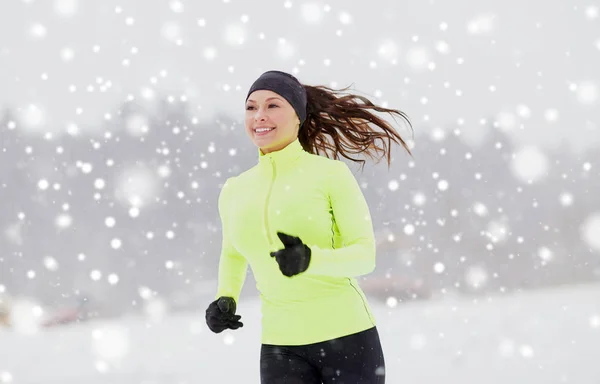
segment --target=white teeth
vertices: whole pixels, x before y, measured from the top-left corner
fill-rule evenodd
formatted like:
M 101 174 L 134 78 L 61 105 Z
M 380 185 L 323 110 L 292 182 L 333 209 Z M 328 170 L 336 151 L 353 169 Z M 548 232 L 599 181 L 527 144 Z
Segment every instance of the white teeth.
M 257 132 L 264 132 L 269 131 L 275 129 L 273 128 L 258 128 L 254 130 Z

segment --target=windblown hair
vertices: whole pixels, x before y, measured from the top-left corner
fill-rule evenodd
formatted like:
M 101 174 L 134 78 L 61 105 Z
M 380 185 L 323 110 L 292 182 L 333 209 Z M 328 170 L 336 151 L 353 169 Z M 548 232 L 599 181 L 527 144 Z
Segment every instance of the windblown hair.
M 393 142 L 404 147 L 408 153 L 412 156 L 410 149 L 404 140 L 387 121 L 376 115 L 373 111 L 387 113 L 398 116 L 408 124 L 412 130 L 412 125 L 408 117 L 404 112 L 375 105 L 368 98 L 358 95 L 345 93 L 349 88 L 337 90 L 324 86 L 316 86 L 304 85 L 307 95 L 307 117 L 299 131 L 299 141 L 304 149 L 309 153 L 320 154 L 337 159 L 341 156 L 364 166 L 365 160 L 353 156 L 358 155 L 364 155 L 379 162 L 383 157 L 387 158 L 388 168 L 391 162 L 390 148 Z

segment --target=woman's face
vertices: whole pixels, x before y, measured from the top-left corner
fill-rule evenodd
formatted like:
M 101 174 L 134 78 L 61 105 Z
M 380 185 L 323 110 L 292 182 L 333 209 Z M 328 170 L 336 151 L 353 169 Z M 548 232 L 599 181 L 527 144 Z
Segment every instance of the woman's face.
M 246 103 L 245 122 L 245 126 L 246 132 L 257 147 L 265 154 L 282 149 L 297 138 L 300 123 L 295 111 L 291 105 L 282 97 L 276 93 L 268 90 L 257 90 L 250 95 Z

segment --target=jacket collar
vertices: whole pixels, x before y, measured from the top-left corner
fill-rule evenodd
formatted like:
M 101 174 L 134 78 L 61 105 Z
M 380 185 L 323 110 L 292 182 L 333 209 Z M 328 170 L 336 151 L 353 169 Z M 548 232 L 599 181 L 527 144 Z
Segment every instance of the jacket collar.
M 301 156 L 305 152 L 298 138 L 283 148 L 283 149 L 265 154 L 258 148 L 259 164 L 271 163 L 272 162 L 278 164 L 284 165 L 288 165 L 292 163 Z

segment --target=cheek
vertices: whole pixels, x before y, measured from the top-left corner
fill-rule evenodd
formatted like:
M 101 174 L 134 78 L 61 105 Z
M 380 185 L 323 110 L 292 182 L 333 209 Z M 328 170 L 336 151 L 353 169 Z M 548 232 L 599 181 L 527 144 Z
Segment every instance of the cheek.
M 249 113 L 247 113 L 245 117 L 245 128 L 248 132 L 251 128 L 253 123 L 253 116 Z
M 271 119 L 277 126 L 283 127 L 287 125 L 289 121 L 288 114 L 281 110 L 279 110 L 272 114 Z

